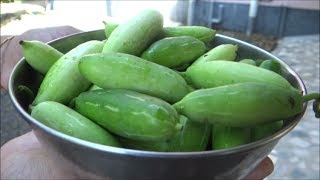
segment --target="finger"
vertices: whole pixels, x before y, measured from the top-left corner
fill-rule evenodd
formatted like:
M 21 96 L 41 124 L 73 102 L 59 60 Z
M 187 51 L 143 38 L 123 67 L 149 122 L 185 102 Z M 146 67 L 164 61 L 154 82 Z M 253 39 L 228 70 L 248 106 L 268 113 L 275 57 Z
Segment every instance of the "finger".
M 11 140 L 4 144 L 1 148 L 1 158 L 4 157 L 8 154 L 12 154 L 14 152 L 21 152 L 26 151 L 32 149 L 38 148 L 41 146 L 39 142 L 32 131 L 25 134 L 15 138 Z
M 274 166 L 272 160 L 268 157 L 266 157 L 250 174 L 244 179 L 247 180 L 261 180 L 263 179 L 272 173 L 274 169 Z

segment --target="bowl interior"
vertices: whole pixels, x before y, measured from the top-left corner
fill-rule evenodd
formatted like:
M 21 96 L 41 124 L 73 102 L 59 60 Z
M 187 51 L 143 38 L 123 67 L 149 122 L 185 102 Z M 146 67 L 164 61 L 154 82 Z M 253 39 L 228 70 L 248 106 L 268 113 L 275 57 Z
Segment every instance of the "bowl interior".
M 96 146 L 92 146 L 93 143 L 89 143 L 85 141 L 77 139 L 76 140 L 72 137 L 58 132 L 46 127 L 31 117 L 28 113 L 28 105 L 32 103 L 32 99 L 28 98 L 28 94 L 20 91 L 18 87 L 19 85 L 23 85 L 29 87 L 35 95 L 36 94 L 42 80 L 43 76 L 39 73 L 35 71 L 28 65 L 23 58 L 15 67 L 10 77 L 9 84 L 9 93 L 14 105 L 26 120 L 33 125 L 39 127 L 48 133 L 57 136 L 63 137 L 67 140 L 73 139 L 71 140 L 87 147 L 89 147 L 108 151 L 111 150 L 101 145 Z M 281 75 L 287 79 L 292 85 L 306 94 L 306 89 L 304 84 L 300 77 L 286 64 L 278 58 L 266 51 L 243 41 L 217 34 L 215 38 L 210 45 L 214 47 L 221 44 L 237 44 L 239 48 L 238 51 L 238 55 L 237 59 L 251 58 L 252 59 L 273 59 L 278 61 L 282 64 L 281 71 Z M 204 153 L 223 154 L 233 153 L 239 151 L 243 151 L 263 145 L 278 140 L 294 128 L 304 114 L 307 105 L 305 102 L 304 107 L 304 111 L 287 121 L 282 129 L 273 135 L 264 139 L 244 145 L 224 150 L 215 150 L 207 151 Z M 105 40 L 104 30 L 97 30 L 83 33 L 79 33 L 51 41 L 49 44 L 64 53 L 65 53 L 82 43 L 91 40 Z M 120 152 L 136 154 L 137 152 L 145 155 L 149 153 L 149 155 L 161 155 L 180 154 L 184 155 L 189 154 L 199 155 L 204 152 L 178 153 L 166 153 L 131 150 L 125 149 L 125 151 L 121 148 L 114 148 L 117 149 L 122 149 Z

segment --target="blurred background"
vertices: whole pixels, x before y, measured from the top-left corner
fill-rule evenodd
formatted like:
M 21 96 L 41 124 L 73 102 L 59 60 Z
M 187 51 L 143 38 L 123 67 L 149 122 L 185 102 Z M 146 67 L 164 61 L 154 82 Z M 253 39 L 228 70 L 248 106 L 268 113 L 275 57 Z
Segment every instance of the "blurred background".
M 308 92 L 320 92 L 319 85 L 319 23 L 320 13 L 319 0 L 213 0 L 209 1 L 201 0 L 177 1 L 114 1 L 107 0 L 85 1 L 50 0 L 33 1 L 27 0 L 1 0 L 1 46 L 9 42 L 12 37 L 22 34 L 32 29 L 44 28 L 68 25 L 82 31 L 87 31 L 105 28 L 101 21 L 121 23 L 143 9 L 156 9 L 164 15 L 164 26 L 193 25 L 199 25 L 216 29 L 218 33 L 223 34 L 243 40 L 258 46 L 270 52 L 280 58 L 298 73 L 305 83 Z M 315 118 L 309 102 L 307 111 L 300 123 L 287 135 L 282 139 L 270 155 L 275 165 L 275 171 L 266 179 L 319 179 L 319 124 L 320 120 Z M 1 89 L 1 145 L 15 137 L 30 131 L 28 124 L 18 115 L 12 105 L 6 90 Z M 2 59 L 6 55 L 1 55 Z M 3 66 L 0 71 L 4 71 Z

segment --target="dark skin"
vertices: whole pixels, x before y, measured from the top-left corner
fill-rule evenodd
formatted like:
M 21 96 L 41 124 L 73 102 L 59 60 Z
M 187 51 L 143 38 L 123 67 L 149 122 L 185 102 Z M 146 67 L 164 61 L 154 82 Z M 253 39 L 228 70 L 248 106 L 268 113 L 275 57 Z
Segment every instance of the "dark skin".
M 33 131 L 31 131 L 8 142 L 1 147 L 1 179 L 105 179 L 89 173 L 82 170 L 74 164 L 58 154 L 45 148 L 37 139 Z M 7 89 L 8 79 L 14 65 L 22 56 L 21 49 L 18 43 L 21 40 L 38 40 L 46 42 L 59 37 L 78 32 L 80 31 L 70 27 L 60 27 L 58 28 L 40 29 L 28 31 L 27 33 L 17 36 L 12 41 L 1 47 L 1 49 L 5 51 L 2 55 L 1 62 L 1 87 Z M 258 180 L 263 179 L 272 173 L 274 166 L 270 158 L 266 157 L 245 179 L 250 180 Z M 10 54 L 10 50 L 12 50 L 12 55 Z

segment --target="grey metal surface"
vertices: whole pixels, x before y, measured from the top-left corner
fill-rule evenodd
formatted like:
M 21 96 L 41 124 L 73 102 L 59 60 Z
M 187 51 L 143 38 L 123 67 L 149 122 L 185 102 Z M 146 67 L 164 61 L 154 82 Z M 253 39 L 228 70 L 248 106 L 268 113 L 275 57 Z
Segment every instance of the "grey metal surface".
M 242 178 L 258 164 L 263 158 L 269 154 L 280 138 L 293 129 L 299 121 L 302 114 L 299 115 L 288 124 L 279 132 L 263 140 L 226 150 L 185 153 L 169 153 L 138 151 L 112 147 L 95 144 L 65 135 L 45 126 L 34 119 L 24 110 L 30 102 L 25 102 L 25 99 L 16 95 L 16 86 L 22 84 L 28 86 L 34 90 L 39 85 L 41 78 L 37 78 L 38 74 L 30 68 L 25 61 L 21 61 L 15 68 L 10 80 L 9 92 L 16 107 L 23 116 L 26 121 L 30 122 L 38 137 L 42 143 L 62 154 L 67 158 L 75 162 L 84 169 L 102 176 L 118 179 L 208 179 L 216 178 L 219 179 Z M 260 58 L 277 58 L 264 51 L 244 42 L 218 35 L 215 39 L 215 43 L 234 43 L 239 45 L 239 51 L 243 51 L 240 56 L 248 56 Z M 63 42 L 59 40 L 51 44 L 60 50 L 62 49 L 66 51 L 77 44 L 88 40 L 88 37 L 94 37 L 94 39 L 104 39 L 102 30 L 69 37 Z M 304 91 L 304 85 L 296 74 L 286 65 L 282 61 L 284 76 L 288 78 L 294 86 Z
M 258 9 L 257 15 L 255 19 L 255 24 L 252 32 L 261 34 L 281 37 L 288 36 L 297 35 L 318 34 L 319 32 L 320 11 L 318 10 L 298 9 L 294 8 L 280 7 L 264 6 L 260 5 Z M 212 29 L 221 29 L 242 32 L 246 32 L 248 22 L 248 18 L 249 4 L 224 3 L 211 1 L 198 1 L 195 4 L 195 14 L 194 21 L 195 25 L 200 25 L 205 26 L 209 23 L 207 17 L 215 17 L 219 15 L 221 5 L 225 6 L 224 7 L 224 11 L 222 15 L 221 23 L 212 24 Z M 212 5 L 213 10 L 211 15 L 210 10 Z
M 320 140 L 319 136 L 320 128 L 320 120 L 315 118 L 312 108 L 312 102 L 310 102 L 306 112 L 300 123 L 287 135 L 283 138 L 271 153 L 270 157 L 271 157 L 275 164 L 275 170 L 268 179 L 272 180 L 275 179 L 319 179 L 319 151 L 320 153 L 319 146 Z M 302 78 L 306 86 L 308 92 L 320 92 L 320 66 L 319 68 L 320 60 L 320 35 L 314 35 L 310 36 L 299 36 L 287 37 L 280 40 L 276 49 L 272 53 L 283 60 L 294 69 Z

